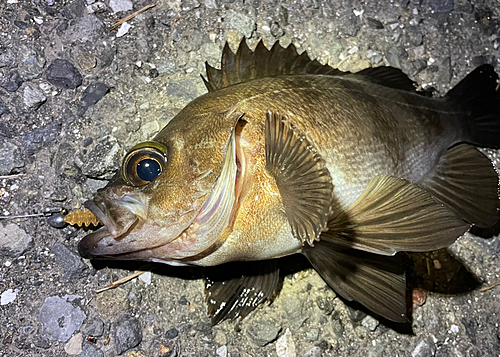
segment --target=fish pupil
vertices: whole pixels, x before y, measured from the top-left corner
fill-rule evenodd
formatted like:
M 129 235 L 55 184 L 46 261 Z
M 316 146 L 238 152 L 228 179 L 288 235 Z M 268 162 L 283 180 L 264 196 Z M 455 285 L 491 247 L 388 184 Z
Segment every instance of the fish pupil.
M 137 165 L 137 174 L 140 179 L 144 181 L 149 182 L 153 181 L 161 172 L 161 166 L 159 162 L 153 159 L 142 159 Z

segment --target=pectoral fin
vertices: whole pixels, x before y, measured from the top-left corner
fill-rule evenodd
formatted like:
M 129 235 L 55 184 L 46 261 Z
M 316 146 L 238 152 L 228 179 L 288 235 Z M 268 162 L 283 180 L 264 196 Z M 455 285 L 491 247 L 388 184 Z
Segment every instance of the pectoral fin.
M 407 322 L 406 311 L 406 286 L 405 275 L 398 257 L 387 257 L 360 251 L 355 249 L 343 247 L 327 241 L 322 240 L 313 248 L 305 248 L 304 253 L 313 266 L 327 283 L 339 294 L 344 298 L 350 301 L 354 300 L 360 303 L 375 313 L 390 320 L 397 322 Z
M 303 244 L 307 243 L 312 246 L 314 242 L 318 240 L 321 233 L 325 227 L 332 208 L 333 185 L 330 174 L 324 161 L 307 139 L 302 135 L 288 122 L 284 116 L 273 112 L 268 112 L 266 120 L 265 134 L 266 170 L 274 177 L 281 196 L 283 205 L 294 236 Z
M 374 178 L 366 189 L 347 211 L 337 215 L 329 221 L 327 231 L 323 233 L 321 239 L 330 241 L 341 246 L 354 248 L 383 255 L 392 255 L 400 251 L 409 251 L 418 252 L 434 250 L 448 246 L 469 229 L 469 225 L 461 219 L 451 210 L 422 188 L 403 179 L 381 175 Z
M 279 280 L 279 270 L 274 260 L 265 261 L 224 264 L 220 266 L 206 269 L 207 274 L 206 278 L 205 291 L 206 300 L 208 307 L 208 313 L 211 318 L 212 326 L 226 319 L 234 319 L 238 317 L 245 317 L 259 305 L 267 300 L 271 299 L 275 295 L 277 291 Z

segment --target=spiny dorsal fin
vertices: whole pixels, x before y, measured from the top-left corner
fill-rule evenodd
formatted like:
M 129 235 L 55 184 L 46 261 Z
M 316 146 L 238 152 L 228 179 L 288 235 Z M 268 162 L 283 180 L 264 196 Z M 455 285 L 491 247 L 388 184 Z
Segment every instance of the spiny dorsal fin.
M 340 75 L 350 73 L 348 72 L 342 72 L 327 65 L 322 64 L 316 60 L 311 60 L 305 51 L 299 55 L 296 48 L 292 43 L 284 49 L 277 41 L 269 51 L 266 47 L 261 39 L 253 52 L 246 43 L 245 37 L 243 38 L 235 55 L 226 43 L 223 50 L 221 62 L 221 69 L 217 69 L 206 63 L 206 71 L 207 79 L 203 78 L 206 87 L 211 92 L 236 84 L 244 82 L 253 79 L 283 75 L 302 74 L 317 74 Z
M 239 45 L 236 54 L 231 51 L 227 42 L 224 47 L 221 62 L 221 69 L 217 69 L 211 66 L 206 62 L 206 72 L 207 78 L 202 78 L 209 92 L 213 92 L 232 85 L 245 82 L 253 79 L 285 75 L 293 75 L 316 74 L 342 76 L 377 84 L 396 89 L 411 91 L 415 91 L 415 85 L 401 70 L 391 67 L 368 68 L 357 73 L 345 72 L 333 68 L 328 65 L 323 65 L 319 61 L 310 59 L 306 52 L 299 54 L 295 46 L 291 44 L 285 48 L 276 42 L 269 51 L 261 39 L 253 51 L 249 48 L 244 37 Z

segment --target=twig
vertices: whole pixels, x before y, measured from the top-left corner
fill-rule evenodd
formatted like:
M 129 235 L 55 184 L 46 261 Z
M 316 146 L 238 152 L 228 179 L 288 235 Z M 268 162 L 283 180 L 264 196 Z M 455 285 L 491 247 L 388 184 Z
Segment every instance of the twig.
M 4 175 L 0 176 L 0 179 L 8 179 L 17 178 L 22 176 L 25 175 L 21 173 L 21 174 Z
M 483 292 L 487 291 L 491 289 L 495 288 L 495 287 L 500 285 L 500 281 L 497 282 L 492 284 L 488 286 L 481 288 L 480 291 Z
M 115 19 L 116 23 L 110 27 L 110 31 L 113 30 L 114 30 L 120 26 L 120 25 L 129 20 L 130 20 L 138 15 L 143 12 L 151 8 L 156 6 L 156 4 L 149 4 L 141 9 L 125 17 L 120 19 Z
M 117 281 L 112 283 L 105 287 L 97 290 L 96 293 L 100 293 L 117 287 L 122 284 L 137 277 L 146 272 L 147 271 L 138 271 L 118 280 Z

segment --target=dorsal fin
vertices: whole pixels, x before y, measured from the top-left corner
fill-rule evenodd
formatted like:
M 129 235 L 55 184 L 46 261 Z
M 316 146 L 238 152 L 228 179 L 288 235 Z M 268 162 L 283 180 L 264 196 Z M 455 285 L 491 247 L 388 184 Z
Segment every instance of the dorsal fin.
M 345 76 L 400 90 L 415 91 L 415 85 L 401 70 L 389 67 L 368 68 L 357 73 L 345 72 L 333 68 L 328 65 L 323 65 L 319 61 L 310 59 L 306 52 L 299 54 L 295 46 L 291 44 L 286 48 L 276 42 L 269 51 L 261 39 L 253 51 L 249 48 L 244 37 L 239 45 L 237 52 L 233 53 L 226 42 L 222 54 L 221 69 L 217 69 L 211 66 L 206 62 L 206 79 L 201 76 L 209 92 L 213 92 L 232 85 L 245 82 L 253 79 L 283 75 L 320 74 L 324 75 Z
M 348 73 L 333 68 L 328 65 L 324 65 L 316 60 L 311 60 L 305 51 L 299 55 L 296 48 L 292 43 L 284 49 L 277 41 L 270 50 L 266 48 L 262 40 L 259 41 L 254 51 L 250 50 L 246 42 L 245 38 L 243 38 L 235 55 L 231 50 L 226 42 L 223 50 L 221 62 L 221 69 L 217 69 L 206 63 L 206 79 L 202 77 L 207 88 L 211 92 L 236 84 L 244 82 L 253 79 L 283 75 L 302 74 L 324 74 L 339 75 Z

